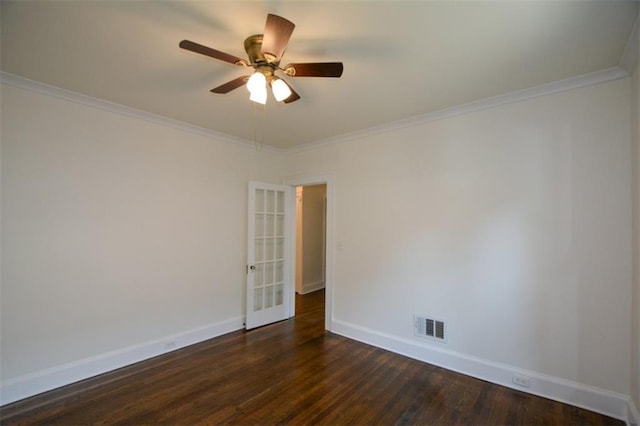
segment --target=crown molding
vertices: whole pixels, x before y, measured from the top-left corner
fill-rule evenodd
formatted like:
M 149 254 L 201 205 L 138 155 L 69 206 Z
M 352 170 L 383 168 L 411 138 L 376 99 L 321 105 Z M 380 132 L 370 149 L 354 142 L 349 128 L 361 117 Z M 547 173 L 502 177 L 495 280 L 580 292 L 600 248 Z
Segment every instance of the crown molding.
M 610 68 L 557 81 L 480 100 L 425 114 L 404 119 L 322 140 L 287 149 L 286 153 L 297 153 L 321 147 L 350 141 L 370 136 L 425 124 L 434 121 L 497 107 L 503 105 L 570 90 L 624 78 L 629 76 L 628 72 L 620 66 Z
M 359 139 L 370 136 L 425 124 L 434 121 L 492 108 L 507 104 L 615 80 L 628 77 L 629 73 L 622 65 L 569 78 L 468 103 L 441 110 L 396 121 L 282 150 L 265 144 L 261 151 L 272 153 L 282 153 L 291 154 Z M 8 73 L 0 71 L 0 83 L 9 85 L 92 107 L 166 126 L 251 149 L 255 149 L 254 142 L 155 114 L 45 84 Z M 633 34 L 637 37 L 637 19 Z M 628 42 L 625 51 L 633 49 Z
M 236 145 L 255 150 L 255 142 L 208 129 L 181 121 L 133 108 L 113 102 L 93 97 L 32 80 L 6 72 L 0 70 L 0 83 L 49 96 L 90 107 L 95 108 L 157 124 L 166 126 L 215 140 Z M 282 150 L 264 144 L 260 151 L 275 153 L 283 152 Z
M 640 14 L 640 10 L 636 19 L 631 32 L 623 50 L 619 63 L 619 66 L 625 70 L 630 75 L 633 73 L 638 63 L 640 46 L 640 32 L 639 28 Z

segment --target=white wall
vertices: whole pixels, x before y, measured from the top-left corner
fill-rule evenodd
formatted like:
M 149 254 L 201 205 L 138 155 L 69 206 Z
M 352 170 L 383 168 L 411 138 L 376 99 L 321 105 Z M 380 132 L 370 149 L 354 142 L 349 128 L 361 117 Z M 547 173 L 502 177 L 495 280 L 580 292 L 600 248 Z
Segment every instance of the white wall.
M 632 106 L 631 110 L 632 122 L 632 140 L 634 151 L 632 158 L 634 166 L 634 175 L 633 179 L 634 187 L 634 230 L 633 234 L 634 240 L 634 264 L 633 289 L 634 295 L 632 301 L 633 305 L 632 326 L 632 368 L 631 366 L 632 388 L 631 395 L 637 409 L 640 409 L 640 122 L 640 84 L 639 80 L 640 68 L 640 64 L 636 64 L 634 72 L 631 79 L 631 87 Z
M 448 343 L 431 345 L 491 363 L 503 364 L 636 397 L 639 385 L 630 378 L 638 366 L 638 272 L 632 288 L 631 184 L 632 180 L 630 97 L 632 83 L 626 79 L 541 97 L 284 156 L 262 153 L 175 129 L 2 84 L 2 226 L 1 375 L 3 383 L 149 341 L 238 320 L 243 316 L 247 180 L 278 182 L 282 176 L 332 175 L 335 188 L 333 267 L 334 321 L 429 346 L 412 334 L 412 315 L 418 312 L 447 320 Z M 637 106 L 637 71 L 633 83 Z
M 631 384 L 631 323 L 631 228 L 630 84 L 628 79 L 585 87 L 362 138 L 291 155 L 288 162 L 290 175 L 302 175 L 309 170 L 330 174 L 335 177 L 334 322 L 397 339 L 431 345 L 413 336 L 412 319 L 415 312 L 447 320 L 448 344 L 431 344 L 476 359 L 485 360 L 628 395 Z
M 302 207 L 303 187 L 296 187 L 296 239 L 295 280 L 295 291 L 301 295 L 303 292 L 303 241 L 302 237 L 303 233 L 303 220 Z
M 324 288 L 324 254 L 325 250 L 324 239 L 325 203 L 326 185 L 312 185 L 303 187 L 302 196 L 302 236 L 303 278 L 302 285 L 303 293 L 307 293 L 313 291 Z
M 251 179 L 279 183 L 282 158 L 184 131 L 2 84 L 2 222 L 1 379 L 5 383 L 31 377 L 34 373 L 176 334 L 231 321 L 241 327 L 244 310 L 246 215 L 247 182 Z

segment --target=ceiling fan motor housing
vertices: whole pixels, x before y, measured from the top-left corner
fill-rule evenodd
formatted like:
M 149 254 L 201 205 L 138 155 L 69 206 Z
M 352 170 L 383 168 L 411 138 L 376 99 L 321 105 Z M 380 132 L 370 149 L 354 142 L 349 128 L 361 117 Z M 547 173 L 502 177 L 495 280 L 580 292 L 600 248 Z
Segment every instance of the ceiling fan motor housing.
M 257 34 L 249 37 L 245 40 L 244 45 L 245 50 L 249 58 L 250 63 L 256 71 L 260 72 L 266 76 L 268 81 L 272 80 L 279 62 L 270 62 L 261 52 L 263 36 L 262 34 Z
M 255 66 L 257 65 L 270 63 L 261 52 L 263 38 L 263 34 L 257 34 L 248 37 L 244 42 L 244 48 L 247 54 L 250 61 L 251 65 Z M 273 62 L 276 67 L 277 63 Z

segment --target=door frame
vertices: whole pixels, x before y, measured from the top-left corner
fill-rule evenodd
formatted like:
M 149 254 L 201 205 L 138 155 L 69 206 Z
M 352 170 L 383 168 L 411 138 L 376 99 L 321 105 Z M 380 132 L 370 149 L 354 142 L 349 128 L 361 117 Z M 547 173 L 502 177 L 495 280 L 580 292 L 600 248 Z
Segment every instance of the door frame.
M 284 184 L 294 187 L 326 184 L 325 253 L 325 329 L 332 332 L 333 326 L 332 322 L 333 316 L 333 266 L 334 260 L 333 256 L 334 238 L 334 187 L 333 176 L 329 175 L 315 175 L 311 176 L 298 176 L 285 179 Z M 295 279 L 295 269 L 296 237 L 291 237 L 292 243 L 290 247 L 291 252 L 290 255 L 294 261 L 289 263 L 289 276 Z M 295 282 L 291 287 L 290 302 L 290 315 L 295 316 Z M 289 217 L 287 225 L 290 229 L 291 235 L 296 236 L 296 215 L 294 214 Z M 292 197 L 290 209 L 295 212 L 296 197 Z

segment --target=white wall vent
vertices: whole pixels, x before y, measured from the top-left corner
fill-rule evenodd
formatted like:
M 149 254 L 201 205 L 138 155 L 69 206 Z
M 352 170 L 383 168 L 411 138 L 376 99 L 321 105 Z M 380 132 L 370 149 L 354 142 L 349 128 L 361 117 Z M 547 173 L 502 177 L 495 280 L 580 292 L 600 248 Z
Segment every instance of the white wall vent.
M 414 315 L 414 334 L 417 336 L 429 338 L 441 342 L 446 342 L 446 332 L 445 321 L 420 315 Z

